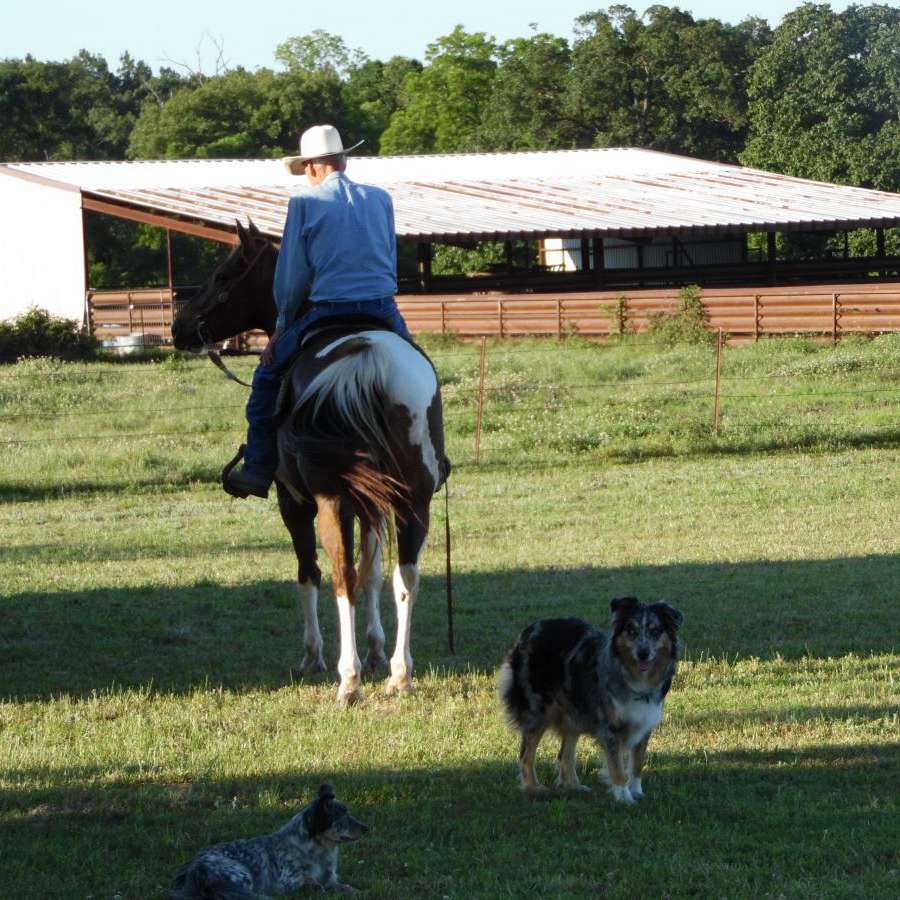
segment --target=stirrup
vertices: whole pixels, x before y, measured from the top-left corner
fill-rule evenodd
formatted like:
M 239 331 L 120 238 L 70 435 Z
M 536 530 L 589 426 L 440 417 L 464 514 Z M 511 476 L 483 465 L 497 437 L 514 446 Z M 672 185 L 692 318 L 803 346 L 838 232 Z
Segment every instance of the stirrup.
M 228 476 L 238 463 L 243 459 L 247 445 L 242 443 L 239 447 L 237 452 L 233 458 L 226 464 L 221 473 L 221 478 L 223 489 L 225 487 Z

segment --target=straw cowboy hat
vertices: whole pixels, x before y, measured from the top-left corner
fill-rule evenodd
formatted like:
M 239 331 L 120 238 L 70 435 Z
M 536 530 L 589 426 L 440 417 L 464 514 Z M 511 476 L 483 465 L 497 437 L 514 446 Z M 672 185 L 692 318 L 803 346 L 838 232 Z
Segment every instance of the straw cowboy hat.
M 339 132 L 334 126 L 326 124 L 311 127 L 301 134 L 299 147 L 301 155 L 283 158 L 283 162 L 292 175 L 301 175 L 304 171 L 304 165 L 306 161 L 337 155 L 350 153 L 365 141 L 361 140 L 349 148 L 344 148 Z

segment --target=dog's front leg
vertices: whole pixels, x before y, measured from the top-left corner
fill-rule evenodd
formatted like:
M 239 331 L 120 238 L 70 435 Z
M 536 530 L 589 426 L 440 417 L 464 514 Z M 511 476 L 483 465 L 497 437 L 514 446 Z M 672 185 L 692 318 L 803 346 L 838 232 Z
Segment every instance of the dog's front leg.
M 632 758 L 633 762 L 631 775 L 628 785 L 630 792 L 635 799 L 641 799 L 644 795 L 642 784 L 641 774 L 646 758 L 646 753 L 650 735 L 649 733 L 634 747 Z
M 611 791 L 615 801 L 631 805 L 636 802 L 629 788 L 630 753 L 618 736 L 612 729 L 607 729 L 599 738 L 599 742 L 604 752 Z

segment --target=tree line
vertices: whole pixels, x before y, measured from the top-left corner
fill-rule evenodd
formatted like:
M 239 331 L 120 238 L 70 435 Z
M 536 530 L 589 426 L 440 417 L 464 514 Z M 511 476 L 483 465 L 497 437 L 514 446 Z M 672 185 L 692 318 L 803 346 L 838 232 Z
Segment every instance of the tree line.
M 895 191 L 900 188 L 900 9 L 888 4 L 853 5 L 840 13 L 823 4 L 806 3 L 788 13 L 776 29 L 758 17 L 732 25 L 714 18 L 698 19 L 677 8 L 654 4 L 642 14 L 620 4 L 577 17 L 572 41 L 532 29 L 531 35 L 499 43 L 485 33 L 457 28 L 428 45 L 423 61 L 397 56 L 381 62 L 347 46 L 341 37 L 321 31 L 284 40 L 274 51 L 276 67 L 250 70 L 238 67 L 211 75 L 165 67 L 154 73 L 148 65 L 125 54 L 114 71 L 101 56 L 84 51 L 64 62 L 41 62 L 30 57 L 0 60 L 0 160 L 199 158 L 267 158 L 295 152 L 299 130 L 315 122 L 334 122 L 348 141 L 365 140 L 368 153 L 384 155 L 633 146 L 759 167 L 802 177 Z M 100 244 L 112 242 L 116 227 L 92 225 Z M 151 255 L 159 250 L 146 235 L 143 249 Z

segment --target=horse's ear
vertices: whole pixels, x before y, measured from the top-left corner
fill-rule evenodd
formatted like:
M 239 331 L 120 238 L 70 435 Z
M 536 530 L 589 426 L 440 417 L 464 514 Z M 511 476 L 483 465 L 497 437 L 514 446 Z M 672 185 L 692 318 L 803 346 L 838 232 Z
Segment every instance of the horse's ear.
M 249 233 L 251 237 L 256 238 L 261 236 L 261 233 L 253 221 L 253 220 L 248 217 Z
M 248 232 L 244 228 L 239 220 L 236 219 L 236 223 L 237 233 L 241 244 L 245 244 L 249 241 Z

